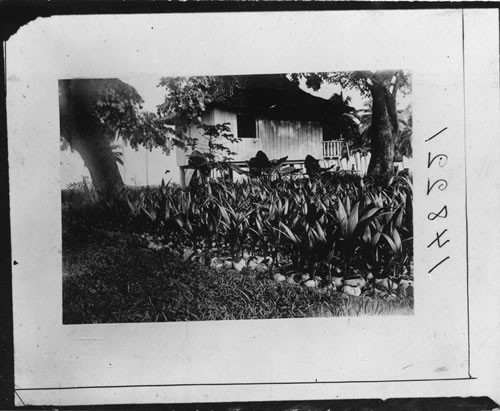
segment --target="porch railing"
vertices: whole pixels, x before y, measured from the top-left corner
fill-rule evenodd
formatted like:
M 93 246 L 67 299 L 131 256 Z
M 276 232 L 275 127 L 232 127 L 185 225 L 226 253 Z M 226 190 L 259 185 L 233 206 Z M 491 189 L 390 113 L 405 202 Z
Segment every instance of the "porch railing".
M 349 149 L 346 141 L 342 140 L 333 140 L 329 141 L 322 141 L 323 149 L 323 159 L 336 159 L 341 158 L 343 148 L 347 149 L 347 153 L 349 156 Z

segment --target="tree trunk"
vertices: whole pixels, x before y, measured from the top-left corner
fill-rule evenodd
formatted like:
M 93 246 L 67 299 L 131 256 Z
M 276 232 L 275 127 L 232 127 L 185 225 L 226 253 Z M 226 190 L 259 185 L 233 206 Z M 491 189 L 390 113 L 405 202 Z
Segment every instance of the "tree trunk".
M 68 142 L 81 156 L 90 173 L 93 185 L 99 198 L 106 201 L 112 201 L 122 192 L 124 185 L 110 144 L 113 136 L 103 135 L 96 126 L 92 113 L 94 109 L 91 97 L 92 90 L 88 86 L 86 82 L 81 80 L 65 80 L 60 82 L 60 118 L 61 134 Z
M 99 198 L 106 201 L 111 201 L 119 196 L 124 187 L 123 181 L 110 145 L 108 139 L 102 136 L 93 136 L 82 138 L 77 134 L 73 134 L 72 146 L 81 156 L 85 164 L 89 171 L 93 185 Z
M 394 154 L 395 136 L 397 132 L 397 122 L 394 93 L 392 95 L 387 88 L 382 82 L 374 81 L 370 88 L 373 100 L 372 113 L 371 138 L 371 157 L 367 173 L 367 176 L 380 183 L 385 185 L 394 174 Z

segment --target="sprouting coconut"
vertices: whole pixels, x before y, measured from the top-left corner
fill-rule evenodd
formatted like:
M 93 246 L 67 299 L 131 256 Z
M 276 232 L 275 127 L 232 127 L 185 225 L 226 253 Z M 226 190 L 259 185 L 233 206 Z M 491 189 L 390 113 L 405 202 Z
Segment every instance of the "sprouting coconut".
M 259 264 L 257 262 L 255 259 L 250 259 L 247 264 L 248 269 L 250 269 L 252 270 L 257 268 Z
M 221 258 L 217 257 L 215 257 L 211 259 L 210 263 L 210 267 L 218 269 L 222 269 L 224 266 L 224 262 Z
M 304 282 L 304 286 L 310 288 L 316 288 L 318 285 L 318 281 L 316 280 L 311 279 Z
M 406 295 L 409 293 L 407 292 L 410 286 L 411 288 L 414 281 L 402 279 L 399 283 L 398 288 L 398 290 L 401 294 Z
M 358 280 L 359 279 L 355 278 L 344 279 L 344 286 L 354 287 L 358 287 Z
M 241 271 L 246 265 L 246 261 L 243 259 L 241 259 L 241 260 L 233 262 L 233 268 L 237 270 L 237 271 Z
M 283 275 L 279 273 L 275 273 L 277 274 L 274 274 L 273 279 L 278 282 L 282 282 L 286 280 L 286 277 Z
M 262 263 L 260 263 L 255 267 L 255 271 L 259 272 L 260 273 L 267 272 L 269 269 L 270 268 L 266 265 Z
M 229 257 L 230 258 L 226 258 L 224 262 L 224 268 L 229 269 L 233 268 L 233 259 Z
M 271 266 L 273 262 L 273 259 L 270 257 L 265 257 L 262 262 L 263 263 L 267 265 L 267 266 Z
M 355 277 L 354 277 L 347 279 L 344 280 L 344 285 L 355 287 L 360 287 L 362 290 L 366 285 L 366 280 L 361 276 L 357 276 Z
M 264 261 L 264 257 L 260 256 L 254 256 L 253 258 L 256 263 L 259 264 L 263 263 Z
M 386 276 L 385 278 L 376 278 L 375 281 L 375 285 L 386 289 L 390 289 L 390 284 L 389 280 Z
M 183 261 L 189 261 L 192 256 L 193 256 L 194 252 L 194 250 L 190 248 L 184 248 L 183 255 Z
M 337 289 L 340 289 L 343 285 L 343 277 L 332 276 L 332 284 L 334 284 Z
M 345 284 L 341 291 L 345 294 L 355 296 L 360 296 L 361 294 L 361 288 L 356 286 L 357 287 L 346 285 Z

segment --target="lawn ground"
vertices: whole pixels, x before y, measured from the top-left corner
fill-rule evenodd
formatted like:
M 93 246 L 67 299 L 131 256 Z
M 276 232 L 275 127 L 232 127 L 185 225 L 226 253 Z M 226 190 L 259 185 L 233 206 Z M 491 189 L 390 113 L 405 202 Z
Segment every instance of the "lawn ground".
M 63 314 L 65 324 L 216 320 L 287 318 L 354 315 L 413 314 L 412 301 L 403 300 L 391 301 L 363 296 L 353 297 L 331 290 L 313 289 L 285 282 L 278 283 L 272 279 L 271 273 L 257 273 L 247 270 L 219 270 L 187 261 L 167 250 L 152 250 L 144 246 L 139 237 L 129 233 L 99 229 L 88 229 L 77 232 L 65 232 L 63 239 Z

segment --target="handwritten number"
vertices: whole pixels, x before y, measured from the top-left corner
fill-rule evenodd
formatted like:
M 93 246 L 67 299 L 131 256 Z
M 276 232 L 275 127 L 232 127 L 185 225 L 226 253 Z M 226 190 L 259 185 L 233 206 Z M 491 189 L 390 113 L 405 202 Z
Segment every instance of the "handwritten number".
M 446 205 L 442 207 L 442 208 L 438 213 L 430 212 L 428 215 L 428 219 L 432 221 L 439 217 L 440 218 L 447 218 L 448 214 L 447 207 Z
M 448 239 L 442 243 L 441 242 L 441 238 L 447 231 L 447 229 L 442 230 L 440 233 L 436 232 L 436 238 L 426 247 L 428 248 L 437 243 L 438 247 L 441 248 L 445 245 L 451 241 Z
M 431 158 L 431 154 L 432 153 L 428 152 L 428 168 L 430 168 L 433 162 L 437 159 L 438 159 L 438 163 L 439 167 L 443 167 L 447 164 L 448 156 L 445 154 L 440 153 Z
M 429 150 L 428 155 L 427 168 L 429 169 L 437 162 L 438 167 L 442 168 L 446 166 L 448 161 L 448 155 L 441 153 L 434 155 L 433 156 Z M 442 231 L 435 231 L 435 237 L 427 246 L 428 249 L 436 245 L 441 249 L 443 247 L 451 241 L 446 238 L 447 229 L 443 229 Z M 431 185 L 431 179 L 427 178 L 427 196 L 431 193 L 434 188 L 436 188 L 440 191 L 445 191 L 448 186 L 448 181 L 445 179 L 436 179 Z M 433 221 L 437 219 L 444 219 L 448 217 L 448 212 L 447 205 L 445 205 L 437 212 L 429 212 L 427 216 L 428 220 Z M 433 266 L 427 273 L 430 274 L 448 260 L 451 258 L 447 256 Z M 448 129 L 445 127 L 424 141 L 427 143 L 432 140 Z
M 425 140 L 425 142 L 427 142 L 438 136 L 440 134 L 446 130 L 447 130 L 447 127 L 444 128 L 432 136 Z
M 447 188 L 448 184 L 446 180 L 444 179 L 439 179 L 435 181 L 431 186 L 430 181 L 430 179 L 428 179 L 427 190 L 427 195 L 429 195 L 433 188 L 438 184 L 437 187 L 440 191 L 444 191 Z
M 432 272 L 433 271 L 443 263 L 451 257 L 449 256 L 446 257 L 439 262 L 428 271 L 428 274 L 431 274 Z

